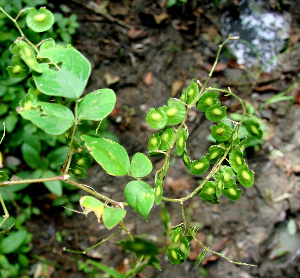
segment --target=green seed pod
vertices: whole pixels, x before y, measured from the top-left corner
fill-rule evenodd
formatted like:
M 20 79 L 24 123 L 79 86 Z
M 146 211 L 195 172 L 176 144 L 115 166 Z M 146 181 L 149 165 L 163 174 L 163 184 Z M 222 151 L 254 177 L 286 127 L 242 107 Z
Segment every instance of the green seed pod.
M 189 170 L 192 175 L 198 175 L 202 174 L 207 171 L 210 165 L 210 164 L 206 157 L 203 157 L 199 159 L 199 161 L 196 160 L 192 162 L 191 167 L 190 165 L 190 170 Z
M 72 160 L 71 167 L 78 166 L 84 169 L 88 169 L 91 165 L 92 162 L 89 156 L 90 155 L 88 155 L 84 153 L 75 153 L 72 158 Z
M 223 169 L 223 173 L 222 173 L 224 180 L 224 186 L 225 188 L 231 185 L 232 184 L 232 180 L 234 181 L 236 181 L 232 178 L 236 176 L 236 175 L 233 170 L 228 166 L 226 165 L 221 167 Z
M 228 198 L 231 200 L 236 200 L 240 198 L 242 191 L 238 189 L 237 188 L 236 183 L 235 186 L 232 186 L 228 188 L 223 189 L 223 194 Z
M 229 162 L 232 169 L 236 172 L 245 164 L 245 160 L 243 158 L 243 153 L 236 149 L 234 149 L 230 151 L 229 156 Z
M 231 138 L 233 131 L 230 126 L 221 122 L 218 122 L 218 126 L 214 125 L 212 127 L 211 133 L 213 138 L 217 140 L 218 141 L 227 141 Z
M 242 167 L 240 167 L 237 173 L 238 180 L 241 184 L 242 185 L 247 188 L 250 187 L 252 187 L 254 183 L 254 173 L 251 169 L 249 172 L 248 167 L 245 163 Z
M 223 154 L 224 153 L 224 149 L 219 147 L 218 145 L 214 145 L 209 148 L 209 153 L 205 155 L 205 156 L 209 162 L 211 164 L 217 161 Z
M 172 127 L 166 127 L 163 131 L 161 137 L 161 143 L 160 148 L 163 150 L 167 151 L 169 149 L 172 142 L 175 136 L 174 131 Z
M 182 128 L 181 128 L 178 134 L 178 136 L 176 142 L 176 153 L 180 156 L 181 156 L 186 148 L 186 141 L 188 137 L 188 134 L 186 130 Z
M 162 107 L 158 107 L 157 111 L 153 108 L 152 107 L 146 117 L 146 120 L 149 126 L 155 129 L 160 129 L 165 127 L 167 123 L 168 118 Z
M 161 139 L 159 134 L 157 132 L 156 134 L 152 134 L 150 137 L 150 138 L 148 142 L 148 146 L 149 152 L 154 152 L 158 150 L 161 144 Z
M 182 154 L 182 158 L 185 165 L 188 171 L 189 170 L 190 172 L 191 166 L 191 162 L 190 158 L 187 154 L 187 153 L 186 149 L 185 149 Z
M 86 173 L 85 169 L 79 166 L 73 166 L 73 167 L 69 169 L 70 173 L 74 175 L 75 177 L 83 179 L 87 177 L 87 173 Z
M 42 32 L 46 31 L 50 29 L 54 23 L 54 16 L 52 12 L 48 10 L 44 7 L 42 7 L 38 10 L 34 9 L 36 8 L 31 8 L 29 13 L 27 14 L 26 19 L 27 26 L 35 32 Z
M 210 203 L 215 203 L 213 204 L 219 203 L 219 202 L 216 195 L 216 183 L 212 181 L 208 181 L 199 192 L 199 196 L 204 200 Z
M 257 139 L 262 139 L 263 133 L 263 132 L 260 128 L 260 124 L 252 120 L 248 120 L 244 122 L 243 122 L 249 134 L 253 137 Z
M 27 76 L 29 72 L 29 68 L 28 67 L 23 61 L 19 55 L 13 55 L 12 60 L 12 66 L 10 66 L 6 68 L 11 78 L 23 78 Z
M 221 107 L 221 103 L 217 103 L 209 107 L 205 110 L 205 117 L 209 120 L 214 122 L 222 120 L 226 115 L 226 108 L 225 106 Z
M 163 183 L 161 179 L 160 179 L 162 171 L 163 170 L 159 170 L 156 172 L 155 179 L 155 195 L 154 193 L 155 198 L 155 202 L 158 206 L 161 202 L 161 201 L 163 193 Z
M 172 98 L 168 100 L 168 106 L 164 106 L 163 109 L 166 114 L 168 118 L 167 123 L 169 125 L 175 125 L 179 124 L 185 119 L 186 113 L 186 109 L 185 104 L 181 101 L 177 99 L 173 98 Z
M 197 108 L 201 111 L 205 112 L 207 108 L 215 104 L 219 103 L 219 102 L 218 98 L 219 94 L 218 92 L 205 92 L 200 98 L 198 102 L 197 103 Z
M 16 44 L 20 49 L 20 53 L 21 57 L 23 60 L 27 65 L 29 67 L 35 71 L 41 73 L 42 73 L 42 69 L 39 63 L 37 62 L 35 54 L 32 48 L 25 42 L 21 40 L 18 40 Z
M 192 103 L 197 97 L 199 92 L 199 88 L 195 80 L 192 80 L 190 86 L 189 86 L 185 89 L 183 94 L 186 96 L 186 102 L 188 105 Z M 182 100 L 181 97 L 180 99 Z

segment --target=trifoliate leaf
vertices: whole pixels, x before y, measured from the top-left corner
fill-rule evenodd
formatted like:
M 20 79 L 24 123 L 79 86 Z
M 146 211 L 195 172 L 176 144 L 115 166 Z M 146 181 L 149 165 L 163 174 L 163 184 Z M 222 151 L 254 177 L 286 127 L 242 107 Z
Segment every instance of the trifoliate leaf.
M 225 141 L 229 140 L 232 135 L 233 129 L 232 131 L 231 127 L 226 124 L 222 123 L 223 122 L 218 122 L 218 126 L 214 125 L 212 127 L 212 132 L 211 130 L 212 137 L 218 141 Z
M 216 183 L 212 181 L 208 181 L 203 187 L 199 193 L 199 196 L 204 200 L 211 203 L 219 203 L 217 199 L 216 192 Z
M 186 141 L 188 137 L 187 131 L 185 129 L 181 128 L 178 133 L 178 136 L 176 142 L 176 153 L 180 156 L 181 156 L 186 148 L 186 144 L 185 140 Z
M 224 153 L 224 149 L 218 146 L 218 145 L 214 145 L 209 148 L 209 153 L 205 155 L 205 156 L 209 162 L 211 164 L 217 161 L 222 155 Z
M 209 91 L 211 92 L 207 92 L 202 95 L 197 103 L 197 108 L 201 111 L 205 112 L 207 108 L 215 104 L 219 103 L 219 102 L 218 98 L 219 94 L 218 92 L 213 92 Z
M 238 172 L 239 168 L 243 166 L 245 164 L 245 160 L 243 158 L 243 153 L 240 151 L 236 149 L 234 149 L 230 151 L 229 156 L 229 162 L 232 169 L 236 172 Z
M 160 149 L 165 150 L 165 151 L 169 149 L 173 140 L 175 135 L 172 127 L 168 127 L 163 130 L 161 137 L 161 142 Z
M 210 165 L 210 164 L 206 157 L 203 157 L 198 160 L 193 161 L 190 167 L 190 170 L 189 170 L 192 175 L 198 175 L 202 174 L 207 171 Z
M 28 67 L 23 61 L 20 57 L 19 55 L 13 55 L 12 60 L 12 66 L 10 66 L 6 68 L 11 78 L 23 78 L 27 76 L 29 72 L 29 68 Z
M 37 62 L 35 53 L 31 47 L 24 41 L 20 40 L 16 43 L 20 50 L 19 52 L 23 61 L 27 64 L 28 67 L 39 73 L 42 73 L 43 71 L 43 70 L 39 63 Z
M 191 160 L 189 156 L 188 157 L 187 153 L 186 149 L 185 149 L 182 154 L 182 158 L 185 165 L 188 171 L 189 170 L 190 172 L 191 166 Z
M 263 132 L 260 128 L 260 124 L 252 120 L 248 120 L 244 122 L 243 122 L 249 134 L 253 137 L 257 139 L 262 139 L 263 133 Z
M 31 8 L 30 12 L 27 14 L 26 19 L 27 26 L 35 32 L 42 32 L 46 31 L 50 29 L 54 23 L 54 16 L 52 12 L 48 10 L 44 7 L 42 7 L 38 10 L 34 9 L 36 8 Z
M 83 179 L 87 177 L 87 173 L 86 173 L 85 169 L 79 166 L 71 166 L 73 167 L 69 169 L 70 173 L 74 175 L 75 177 Z
M 248 167 L 245 163 L 243 166 L 239 168 L 237 174 L 238 180 L 241 184 L 242 185 L 247 188 L 250 187 L 252 187 L 254 183 L 254 173 L 251 169 L 249 172 Z
M 177 99 L 173 98 L 172 98 L 168 100 L 168 106 L 163 106 L 163 109 L 166 114 L 168 118 L 167 123 L 167 125 L 176 125 L 180 123 L 185 119 L 186 113 L 186 109 L 185 104 L 181 101 Z
M 205 116 L 208 120 L 213 121 L 213 122 L 222 120 L 226 115 L 226 108 L 225 106 L 221 107 L 221 103 L 217 103 L 209 107 L 205 110 Z
M 165 127 L 167 123 L 168 118 L 162 107 L 158 107 L 157 111 L 153 108 L 152 107 L 146 117 L 146 120 L 149 126 L 155 129 L 160 129 Z
M 156 133 L 157 134 L 152 134 L 150 137 L 149 141 L 148 142 L 148 146 L 149 152 L 154 152 L 158 150 L 161 144 L 161 141 L 160 134 Z

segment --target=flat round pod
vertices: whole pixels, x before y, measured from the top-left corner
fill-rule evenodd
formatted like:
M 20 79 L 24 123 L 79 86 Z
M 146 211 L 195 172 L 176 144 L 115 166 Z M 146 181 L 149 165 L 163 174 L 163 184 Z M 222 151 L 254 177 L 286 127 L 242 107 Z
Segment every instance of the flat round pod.
M 157 111 L 153 108 L 151 108 L 146 117 L 146 120 L 149 126 L 155 129 L 160 129 L 165 127 L 167 123 L 168 118 L 162 107 L 158 107 Z
M 228 188 L 223 189 L 223 194 L 228 198 L 231 200 L 238 200 L 240 197 L 242 192 L 239 188 L 238 190 L 236 185 L 234 186 L 232 186 Z
M 234 149 L 230 151 L 229 156 L 229 163 L 232 169 L 237 173 L 240 168 L 245 164 L 245 160 L 243 158 L 243 153 L 240 151 L 236 149 Z
M 214 145 L 209 148 L 209 153 L 205 155 L 205 156 L 209 162 L 211 164 L 215 162 L 223 155 L 224 151 L 225 150 L 217 145 Z
M 199 196 L 204 200 L 211 203 L 218 203 L 217 197 L 216 194 L 216 183 L 212 181 L 208 181 L 199 192 Z
M 28 67 L 23 61 L 19 55 L 13 55 L 12 58 L 12 66 L 10 66 L 6 68 L 11 78 L 23 78 L 27 76 L 29 72 L 29 68 Z
M 219 103 L 218 97 L 220 93 L 216 92 L 208 91 L 210 92 L 205 92 L 200 98 L 196 105 L 199 110 L 205 112 L 207 108 L 215 104 Z
M 199 88 L 197 82 L 196 84 L 195 80 L 192 80 L 190 86 L 188 86 L 185 90 L 186 98 L 186 102 L 188 105 L 192 103 L 192 102 L 196 100 L 197 97 L 199 92 Z
M 223 141 L 227 141 L 231 138 L 233 131 L 230 126 L 221 122 L 218 122 L 218 126 L 214 125 L 213 124 L 212 129 L 211 131 L 212 137 L 218 141 L 222 142 Z
M 148 144 L 149 153 L 150 152 L 154 152 L 158 150 L 161 144 L 161 139 L 159 134 L 157 132 L 156 134 L 152 134 L 149 139 Z
M 42 7 L 38 10 L 34 8 L 31 8 L 29 13 L 27 14 L 26 19 L 27 26 L 35 32 L 42 32 L 46 31 L 50 29 L 54 23 L 54 16 L 52 12 L 46 9 L 46 7 Z
M 220 176 L 219 179 L 216 179 L 216 196 L 219 197 L 221 196 L 224 188 L 224 181 L 223 177 Z
M 185 149 L 182 154 L 182 158 L 185 165 L 188 171 L 189 169 L 190 171 L 191 165 L 191 160 L 189 156 L 188 157 L 187 153 L 186 149 Z
M 176 142 L 176 153 L 180 156 L 181 156 L 186 148 L 186 141 L 188 137 L 188 134 L 186 130 L 182 128 L 181 128 L 179 132 L 178 131 L 178 136 Z
M 167 151 L 170 147 L 175 135 L 174 131 L 172 127 L 166 127 L 163 131 L 160 138 L 161 138 L 161 142 L 160 149 L 163 150 Z
M 254 172 L 252 170 L 248 170 L 248 166 L 245 164 L 241 167 L 240 167 L 237 173 L 238 180 L 240 183 L 242 185 L 247 188 L 250 187 L 252 187 L 254 183 Z
M 86 173 L 85 169 L 79 166 L 73 166 L 73 167 L 69 169 L 69 172 L 75 176 L 75 177 L 83 179 L 87 177 L 87 173 Z
M 210 164 L 206 157 L 203 157 L 198 160 L 196 160 L 191 163 L 190 170 L 189 170 L 192 175 L 198 175 L 202 174 L 207 171 L 210 165 Z
M 236 176 L 236 175 L 233 170 L 229 166 L 225 165 L 223 167 L 222 165 L 223 171 L 224 183 L 224 187 L 230 186 L 232 181 L 232 180 L 236 181 L 232 178 Z
M 88 169 L 91 165 L 92 161 L 88 154 L 82 153 L 75 153 L 72 158 L 72 162 L 71 167 L 78 166 L 84 169 Z
M 263 133 L 263 132 L 260 128 L 260 127 L 259 123 L 252 120 L 248 120 L 244 122 L 243 122 L 249 134 L 253 137 L 257 139 L 262 139 Z
M 47 50 L 45 49 L 55 48 L 56 44 L 54 39 L 53 38 L 49 38 L 45 40 L 44 40 L 42 44 L 40 46 L 40 51 Z
M 226 107 L 224 106 L 221 107 L 221 103 L 217 103 L 212 105 L 205 110 L 205 117 L 209 120 L 214 122 L 222 120 L 226 115 Z
M 164 106 L 163 109 L 166 114 L 168 118 L 167 121 L 167 125 L 175 125 L 179 124 L 185 119 L 186 113 L 186 108 L 185 104 L 181 101 L 177 99 L 173 98 L 172 98 L 168 100 L 167 105 L 169 106 Z

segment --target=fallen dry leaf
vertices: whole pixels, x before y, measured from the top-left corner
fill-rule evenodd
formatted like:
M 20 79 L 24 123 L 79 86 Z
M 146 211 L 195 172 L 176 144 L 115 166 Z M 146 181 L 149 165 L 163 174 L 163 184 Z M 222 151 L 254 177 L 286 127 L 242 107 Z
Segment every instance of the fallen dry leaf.
M 108 86 L 109 86 L 118 82 L 119 82 L 120 78 L 120 77 L 113 75 L 109 73 L 105 73 L 104 76 L 105 81 Z
M 140 29 L 134 28 L 132 29 L 130 29 L 127 33 L 128 37 L 132 40 L 137 40 L 145 38 L 148 34 L 147 30 Z
M 170 16 L 166 13 L 163 13 L 159 15 L 154 15 L 154 17 L 156 24 L 160 24 L 168 18 Z
M 152 84 L 153 78 L 153 73 L 152 72 L 148 72 L 145 77 L 144 80 L 145 84 L 149 86 L 150 85 Z
M 266 84 L 268 85 L 261 86 L 257 86 L 255 87 L 255 91 L 259 92 L 274 91 L 278 91 L 278 88 L 272 84 Z
M 181 89 L 184 84 L 182 81 L 177 80 L 172 83 L 171 94 L 172 97 L 175 97 L 180 89 Z

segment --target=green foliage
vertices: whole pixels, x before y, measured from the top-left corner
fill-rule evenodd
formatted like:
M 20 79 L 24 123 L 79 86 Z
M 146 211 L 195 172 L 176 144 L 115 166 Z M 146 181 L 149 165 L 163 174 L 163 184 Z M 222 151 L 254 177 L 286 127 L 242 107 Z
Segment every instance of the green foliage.
M 114 237 L 123 230 L 129 236 L 117 243 L 134 254 L 131 268 L 125 276 L 130 278 L 143 271 L 147 265 L 160 269 L 158 254 L 161 250 L 153 242 L 139 236 L 133 236 L 126 227 L 123 220 L 126 215 L 125 207 L 129 206 L 146 220 L 151 212 L 154 202 L 158 205 L 164 202 L 174 202 L 180 205 L 184 223 L 170 229 L 170 219 L 166 210 L 162 210 L 163 222 L 166 237 L 170 237 L 169 242 L 162 250 L 167 249 L 167 256 L 171 263 L 175 265 L 182 263 L 187 259 L 190 251 L 189 242 L 194 239 L 207 251 L 213 252 L 197 241 L 196 236 L 198 229 L 190 225 L 185 216 L 183 203 L 198 194 L 205 202 L 219 204 L 218 198 L 223 194 L 231 200 L 237 200 L 242 193 L 237 187 L 236 178 L 243 187 L 251 187 L 254 182 L 254 174 L 248 167 L 244 158 L 245 142 L 240 140 L 239 135 L 242 122 L 248 133 L 249 137 L 262 138 L 262 131 L 257 121 L 245 120 L 246 114 L 243 102 L 229 90 L 223 90 L 206 87 L 215 66 L 203 85 L 194 79 L 181 94 L 180 99 L 170 98 L 167 104 L 157 108 L 151 108 L 146 117 L 147 124 L 158 131 L 150 137 L 148 144 L 150 155 L 163 157 L 163 164 L 155 175 L 154 187 L 142 180 L 152 172 L 153 166 L 149 158 L 143 153 L 133 154 L 131 161 L 126 150 L 121 144 L 97 134 L 100 127 L 91 132 L 90 124 L 102 123 L 112 111 L 116 102 L 115 93 L 110 89 L 100 89 L 82 97 L 86 85 L 91 72 L 91 66 L 88 60 L 78 51 L 70 45 L 64 46 L 57 44 L 53 38 L 41 42 L 36 45 L 21 31 L 20 26 L 16 23 L 21 35 L 10 49 L 13 58 L 12 66 L 7 69 L 13 77 L 25 76 L 26 65 L 30 70 L 28 80 L 29 88 L 28 92 L 22 91 L 22 96 L 15 101 L 13 93 L 5 96 L 7 101 L 14 101 L 14 106 L 22 118 L 20 121 L 15 112 L 11 112 L 6 118 L 7 132 L 11 134 L 18 122 L 29 120 L 24 128 L 14 134 L 15 146 L 21 146 L 23 158 L 27 165 L 35 170 L 32 174 L 24 173 L 21 181 L 7 181 L 6 171 L 1 174 L 0 199 L 6 218 L 8 214 L 4 201 L 18 197 L 18 192 L 29 185 L 25 183 L 43 182 L 50 191 L 59 197 L 52 203 L 56 205 L 69 204 L 63 192 L 62 182 L 81 189 L 96 197 L 71 195 L 74 201 L 79 201 L 84 214 L 94 213 L 99 224 L 103 224 L 108 230 L 119 226 L 119 230 L 96 245 Z M 205 179 L 188 196 L 174 199 L 164 196 L 163 183 L 171 163 L 170 158 L 176 145 L 176 155 L 181 157 L 188 171 L 193 175 L 202 175 L 211 168 Z M 211 146 L 208 153 L 199 158 L 193 160 L 188 156 L 187 141 L 189 133 L 186 123 L 188 113 L 195 106 L 204 113 L 207 119 L 217 124 L 211 127 L 211 135 L 215 140 L 215 145 Z M 124 189 L 125 202 L 116 201 L 97 192 L 88 185 L 82 184 L 71 178 L 70 174 L 78 178 L 85 178 L 93 157 L 107 174 L 114 176 L 128 176 L 134 180 L 127 183 Z M 42 7 L 39 11 L 31 9 L 26 20 L 28 27 L 38 32 L 47 31 L 54 22 L 52 13 Z M 226 109 L 219 100 L 219 92 L 235 97 L 240 101 L 243 111 L 241 120 L 225 124 Z M 0 242 L 4 256 L 20 249 L 27 237 L 27 232 L 21 229 Z M 98 268 L 115 277 L 123 277 L 104 265 L 92 263 Z M 42 141 L 46 142 L 55 149 L 44 155 Z M 66 140 L 67 146 L 57 148 L 57 143 Z M 62 164 L 60 175 L 55 174 L 55 168 Z M 203 259 L 205 252 L 201 252 L 197 264 Z M 20 263 L 26 264 L 24 257 L 20 254 Z M 1 188 L 8 185 L 9 195 Z M 229 166 L 222 163 L 229 157 Z M 219 56 L 225 41 L 220 47 L 216 60 Z M 10 19 L 9 15 L 1 8 L 0 10 Z M 84 132 L 79 132 L 79 127 L 83 128 Z M 11 169 L 6 169 L 9 177 Z M 4 105 L 3 115 L 7 112 Z M 4 217 L 0 225 L 6 222 Z

